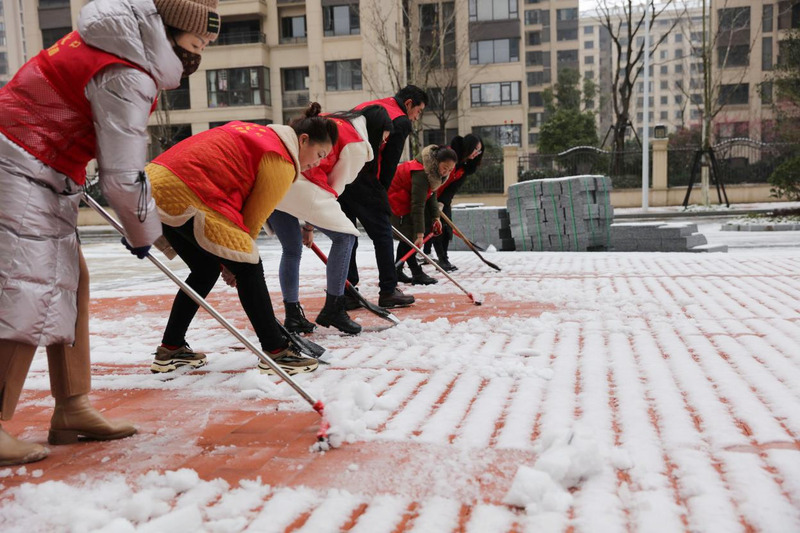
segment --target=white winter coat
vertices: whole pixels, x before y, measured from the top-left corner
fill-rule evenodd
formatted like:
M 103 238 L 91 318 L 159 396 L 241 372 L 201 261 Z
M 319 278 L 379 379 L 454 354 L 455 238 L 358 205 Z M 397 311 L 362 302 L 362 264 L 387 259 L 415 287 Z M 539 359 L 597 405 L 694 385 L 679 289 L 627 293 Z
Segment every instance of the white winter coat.
M 300 174 L 276 208 L 310 224 L 329 230 L 358 236 L 359 232 L 352 222 L 345 216 L 335 196 L 328 191 L 318 186 Z M 345 187 L 354 180 L 366 162 L 371 161 L 374 156 L 368 138 L 366 119 L 361 115 L 350 121 L 363 141 L 348 143 L 342 150 L 337 161 L 328 175 L 328 184 L 340 195 Z
M 0 338 L 36 345 L 73 343 L 77 312 L 76 295 L 78 280 L 78 243 L 76 231 L 80 189 L 72 180 L 48 167 L 0 133 Z M 102 70 L 87 85 L 85 92 L 91 104 L 97 141 L 96 155 L 102 192 L 122 221 L 129 242 L 136 247 L 151 244 L 161 233 L 161 224 L 148 185 L 143 192 L 137 179 L 146 162 L 148 115 L 158 90 L 176 88 L 179 84 L 183 68 L 166 36 L 164 26 L 152 0 L 95 0 L 83 7 L 78 20 L 78 31 L 86 43 L 139 65 L 153 76 L 130 67 L 115 65 Z M 146 215 L 141 222 L 136 211 L 139 205 L 146 205 Z

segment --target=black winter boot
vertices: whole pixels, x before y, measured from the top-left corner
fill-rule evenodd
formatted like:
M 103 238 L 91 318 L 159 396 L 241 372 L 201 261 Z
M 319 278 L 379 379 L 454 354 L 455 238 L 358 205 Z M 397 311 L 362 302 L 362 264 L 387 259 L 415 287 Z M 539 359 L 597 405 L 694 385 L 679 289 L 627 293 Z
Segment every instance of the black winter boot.
M 328 327 L 332 326 L 345 333 L 353 335 L 360 333 L 362 329 L 361 325 L 351 319 L 345 311 L 345 305 L 344 296 L 336 296 L 326 293 L 326 302 L 316 319 L 316 323 L 324 327 Z
M 397 278 L 398 282 L 406 283 L 408 284 L 412 283 L 412 278 L 407 275 L 404 271 L 403 269 L 403 265 L 401 264 L 400 266 L 396 268 Z
M 417 263 L 416 258 L 412 257 L 408 261 L 412 276 L 411 280 L 412 284 L 417 285 L 426 285 L 435 284 L 439 281 L 424 273 L 421 265 Z
M 311 333 L 315 329 L 315 325 L 306 319 L 303 309 L 298 302 L 292 303 L 284 301 L 285 313 L 285 320 L 284 325 L 289 332 L 296 333 Z

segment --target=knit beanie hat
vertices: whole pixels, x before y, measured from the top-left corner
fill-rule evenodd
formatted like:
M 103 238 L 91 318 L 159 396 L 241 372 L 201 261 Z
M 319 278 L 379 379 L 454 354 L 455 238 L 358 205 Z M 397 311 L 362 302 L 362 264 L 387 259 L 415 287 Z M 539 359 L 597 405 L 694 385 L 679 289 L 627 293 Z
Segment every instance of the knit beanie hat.
M 165 25 L 184 31 L 196 34 L 212 41 L 216 40 L 220 29 L 220 17 L 217 11 L 218 0 L 154 0 L 155 6 Z

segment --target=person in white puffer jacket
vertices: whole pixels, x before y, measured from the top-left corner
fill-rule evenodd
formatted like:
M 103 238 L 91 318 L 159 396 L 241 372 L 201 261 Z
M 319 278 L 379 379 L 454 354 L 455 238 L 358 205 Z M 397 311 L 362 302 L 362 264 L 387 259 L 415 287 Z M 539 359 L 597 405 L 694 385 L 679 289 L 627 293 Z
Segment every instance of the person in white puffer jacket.
M 95 0 L 82 8 L 76 29 L 26 63 L 0 92 L 0 230 L 0 421 L 12 418 L 37 346 L 46 346 L 52 394 L 56 400 L 48 440 L 52 444 L 67 444 L 84 438 L 102 441 L 127 437 L 137 431 L 129 424 L 107 420 L 89 404 L 88 395 L 91 387 L 88 320 L 89 278 L 76 233 L 78 209 L 89 160 L 97 158 L 101 189 L 126 229 L 123 244 L 141 259 L 162 231 L 146 174 L 147 122 L 159 90 L 179 87 L 181 77 L 196 71 L 204 47 L 218 36 L 220 24 L 216 0 Z M 42 445 L 18 440 L 0 428 L 0 465 L 19 464 L 44 459 L 49 451 Z

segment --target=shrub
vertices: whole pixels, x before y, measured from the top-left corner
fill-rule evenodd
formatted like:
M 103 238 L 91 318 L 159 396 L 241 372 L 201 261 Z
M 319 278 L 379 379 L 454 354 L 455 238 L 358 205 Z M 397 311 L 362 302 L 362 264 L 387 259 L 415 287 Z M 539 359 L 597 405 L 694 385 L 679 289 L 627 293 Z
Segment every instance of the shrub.
M 779 198 L 785 198 L 790 201 L 800 201 L 800 155 L 796 155 L 780 164 L 769 177 L 768 182 L 772 186 L 770 190 L 772 196 Z

